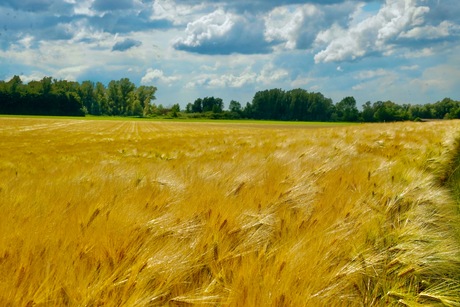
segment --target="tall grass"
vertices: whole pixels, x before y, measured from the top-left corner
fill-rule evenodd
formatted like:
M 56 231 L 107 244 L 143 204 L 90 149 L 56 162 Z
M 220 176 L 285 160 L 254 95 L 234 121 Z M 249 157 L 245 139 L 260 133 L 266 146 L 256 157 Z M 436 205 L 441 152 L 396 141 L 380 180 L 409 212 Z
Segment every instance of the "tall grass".
M 440 184 L 454 149 L 460 122 L 380 124 L 316 129 L 225 124 L 31 119 L 2 118 L 0 128 L 0 267 L 0 305 L 5 306 L 106 306 L 221 305 L 244 306 L 317 306 L 460 305 L 460 226 L 456 202 L 447 188 Z

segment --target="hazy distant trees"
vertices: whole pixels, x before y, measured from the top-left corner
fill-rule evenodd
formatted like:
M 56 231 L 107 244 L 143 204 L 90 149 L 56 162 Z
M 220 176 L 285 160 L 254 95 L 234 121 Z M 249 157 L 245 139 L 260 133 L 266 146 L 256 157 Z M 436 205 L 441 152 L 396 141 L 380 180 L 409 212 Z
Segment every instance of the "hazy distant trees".
M 210 112 L 219 113 L 223 111 L 224 105 L 223 101 L 221 98 L 209 97 L 202 98 L 200 98 L 196 99 L 193 103 L 189 103 L 186 108 L 186 111 L 190 113 L 195 113 Z
M 188 103 L 185 110 L 188 113 L 200 114 L 212 118 L 235 119 L 241 118 L 256 119 L 279 120 L 318 121 L 330 121 L 334 109 L 334 105 L 331 99 L 325 97 L 320 93 L 310 93 L 302 89 L 294 89 L 287 92 L 281 89 L 270 89 L 256 92 L 252 101 L 247 103 L 245 107 L 242 107 L 241 103 L 235 100 L 231 100 L 228 107 L 228 111 L 224 111 L 224 105 L 222 99 L 213 97 L 198 98 L 192 103 Z
M 362 112 L 358 109 L 355 98 L 351 96 L 343 98 L 340 102 L 333 104 L 332 100 L 323 96 L 321 93 L 312 93 L 302 89 L 297 89 L 286 91 L 279 89 L 271 89 L 257 92 L 254 96 L 252 103 L 248 103 L 241 113 L 245 118 L 260 119 L 283 120 L 316 121 L 334 121 L 357 122 L 386 122 L 425 119 L 449 119 L 460 118 L 460 102 L 447 98 L 432 104 L 416 105 L 404 104 L 400 105 L 390 101 L 379 101 L 372 103 L 368 101 L 362 107 Z
M 366 122 L 378 122 L 399 121 L 412 120 L 435 119 L 456 119 L 460 118 L 460 101 L 456 101 L 450 98 L 445 98 L 442 100 L 434 103 L 421 105 L 397 104 L 391 101 L 379 101 L 372 103 L 368 101 L 363 106 L 359 120 Z
M 180 111 L 180 105 L 178 104 L 174 104 L 171 108 L 170 115 L 173 117 L 178 117 L 178 115 Z
M 231 99 L 227 111 L 221 98 L 211 96 L 197 99 L 187 104 L 184 111 L 187 117 L 222 119 L 237 119 L 242 118 L 255 119 L 303 121 L 383 122 L 426 119 L 449 119 L 460 118 L 460 102 L 449 98 L 430 104 L 417 105 L 404 104 L 400 105 L 390 101 L 365 102 L 359 111 L 355 97 L 348 96 L 336 103 L 319 92 L 310 92 L 300 88 L 287 91 L 277 88 L 256 92 L 252 100 L 243 107 L 240 102 Z M 153 86 L 137 86 L 127 78 L 110 81 L 107 86 L 99 82 L 85 81 L 81 82 L 58 80 L 47 77 L 24 84 L 19 76 L 14 76 L 8 81 L 0 81 L 0 114 L 62 115 L 83 116 L 87 114 L 113 116 L 133 116 L 140 117 L 151 116 L 174 117 L 184 116 L 178 103 L 166 107 L 161 104 L 157 105 L 153 103 L 157 88 Z
M 229 111 L 231 112 L 240 113 L 242 110 L 241 104 L 237 101 L 233 100 L 231 100 L 229 104 Z
M 214 97 L 197 98 L 193 103 L 188 103 L 184 110 L 188 117 L 222 119 L 237 119 L 241 118 L 252 119 L 284 120 L 293 121 L 336 121 L 359 122 L 386 122 L 425 119 L 449 119 L 460 118 L 460 102 L 447 98 L 432 104 L 415 105 L 405 104 L 400 105 L 390 101 L 377 101 L 373 103 L 369 101 L 364 104 L 361 110 L 358 109 L 355 97 L 349 96 L 344 98 L 336 104 L 329 98 L 320 93 L 310 92 L 303 89 L 295 89 L 288 91 L 277 89 L 272 89 L 257 92 L 251 102 L 247 102 L 244 107 L 239 101 L 231 100 L 228 106 L 228 110 L 224 110 L 223 99 Z M 165 108 L 161 105 L 157 106 L 153 104 L 150 114 L 157 115 L 168 115 L 180 116 L 179 112 L 171 112 L 173 108 Z

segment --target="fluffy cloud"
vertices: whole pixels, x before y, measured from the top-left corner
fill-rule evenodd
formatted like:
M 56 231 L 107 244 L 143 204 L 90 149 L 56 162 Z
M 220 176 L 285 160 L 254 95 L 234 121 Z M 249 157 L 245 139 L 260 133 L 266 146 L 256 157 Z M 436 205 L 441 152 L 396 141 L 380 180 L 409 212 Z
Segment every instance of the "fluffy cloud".
M 282 5 L 276 2 L 252 2 L 251 6 L 258 7 L 252 10 L 244 10 L 244 13 L 239 13 L 246 4 L 238 2 L 225 2 L 226 10 L 221 7 L 188 23 L 183 36 L 175 40 L 174 47 L 179 50 L 208 54 L 229 54 L 233 53 L 248 54 L 264 53 L 273 52 L 275 45 L 283 49 L 306 49 L 310 48 L 320 30 L 325 29 L 332 19 L 340 25 L 345 24 L 349 15 L 357 5 L 350 2 L 325 6 L 317 4 L 298 4 L 299 1 L 284 1 L 290 5 Z M 262 11 L 259 7 L 272 8 L 270 12 Z M 167 11 L 162 6 L 160 11 Z M 333 3 L 342 1 L 329 1 Z M 324 0 L 321 4 L 325 4 Z
M 415 0 L 387 0 L 385 4 L 376 15 L 372 15 L 357 23 L 353 24 L 347 29 L 335 24 L 329 29 L 321 32 L 317 35 L 316 42 L 319 46 L 326 45 L 326 48 L 322 50 L 315 55 L 315 62 L 326 62 L 350 60 L 354 60 L 373 53 L 391 53 L 393 46 L 399 35 L 407 31 L 422 24 L 424 15 L 429 12 L 429 8 L 425 6 L 418 6 Z
M 215 88 L 241 88 L 250 85 L 262 84 L 266 86 L 271 86 L 281 81 L 286 80 L 289 76 L 288 70 L 276 68 L 273 64 L 270 63 L 262 67 L 262 68 L 259 72 L 255 72 L 249 67 L 239 73 L 217 74 L 201 74 L 192 81 L 187 84 L 188 88 L 200 87 Z
M 80 1 L 75 1 L 73 11 L 74 9 L 74 14 L 79 15 L 94 16 L 98 14 L 92 7 L 93 3 L 94 0 L 78 0 Z
M 187 37 L 182 39 L 178 39 L 177 44 L 190 47 L 196 47 L 201 45 L 205 42 L 214 39 L 218 39 L 224 37 L 230 33 L 232 29 L 235 25 L 235 21 L 236 17 L 231 14 L 227 14 L 222 10 L 218 10 L 197 20 L 188 24 L 186 30 Z
M 256 74 L 248 70 L 244 72 L 239 75 L 229 74 L 222 75 L 220 76 L 216 76 L 207 81 L 210 87 L 223 88 L 227 87 L 236 88 L 240 88 L 248 84 L 254 83 L 256 78 Z
M 298 7 L 290 6 L 274 8 L 265 18 L 265 32 L 264 34 L 267 41 L 271 42 L 275 41 L 284 42 L 286 49 L 294 49 L 300 47 L 300 40 L 304 40 L 309 36 L 311 42 L 314 38 L 313 30 L 315 27 L 315 21 L 323 15 L 321 11 L 316 6 L 309 4 Z
M 169 84 L 174 83 L 172 82 L 182 79 L 178 76 L 165 76 L 164 72 L 162 70 L 149 68 L 146 73 L 142 78 L 141 80 L 141 84 L 146 85 L 152 85 L 156 82 L 154 81 L 159 81 L 163 83 Z
M 457 25 L 449 21 L 442 21 L 438 26 L 426 25 L 427 26 L 416 27 L 406 32 L 400 34 L 400 38 L 421 39 L 429 39 L 427 40 L 443 38 L 453 35 L 457 36 L 460 31 L 460 26 Z
M 255 82 L 257 78 L 256 74 L 247 69 L 247 70 L 239 74 L 235 74 L 231 73 L 227 74 L 202 74 L 198 76 L 192 81 L 188 82 L 186 86 L 188 88 L 202 87 L 211 88 L 240 88 L 246 86 Z
M 178 38 L 173 45 L 175 49 L 207 54 L 256 53 L 260 53 L 269 52 L 268 45 L 265 41 L 261 29 L 264 26 L 256 20 L 251 22 L 242 16 L 237 15 L 223 11 L 222 8 L 200 18 L 195 21 L 188 23 L 185 32 L 185 37 Z
M 276 67 L 271 63 L 264 66 L 261 71 L 257 77 L 257 83 L 260 83 L 266 85 L 271 85 L 275 83 L 285 79 L 289 77 L 289 73 L 287 69 L 279 68 Z
M 195 20 L 199 18 L 204 14 L 209 13 L 210 8 L 211 10 L 216 8 L 211 2 L 210 4 L 200 3 L 184 2 L 182 5 L 179 1 L 167 0 L 155 0 L 152 5 L 152 9 L 150 18 L 153 20 L 167 20 L 176 26 L 184 25 Z

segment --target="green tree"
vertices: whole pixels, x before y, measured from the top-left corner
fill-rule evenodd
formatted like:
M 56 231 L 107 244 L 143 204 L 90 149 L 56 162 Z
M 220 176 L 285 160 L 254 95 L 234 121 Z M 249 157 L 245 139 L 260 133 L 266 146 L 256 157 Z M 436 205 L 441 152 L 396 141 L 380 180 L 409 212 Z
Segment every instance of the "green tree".
M 186 106 L 186 108 L 185 112 L 188 113 L 192 113 L 193 111 L 193 105 L 192 103 L 188 103 Z
M 318 92 L 319 93 L 308 93 L 308 106 L 307 113 L 308 115 L 307 120 L 320 121 L 326 121 L 330 120 L 330 119 L 334 105 L 333 104 L 332 99 L 324 97 L 324 95 Z
M 226 114 L 227 117 L 231 119 L 238 119 L 242 117 L 243 113 L 242 107 L 240 102 L 233 100 L 231 100 L 229 104 L 229 110 L 228 114 Z
M 179 104 L 175 104 L 171 107 L 171 111 L 170 112 L 172 117 L 178 117 L 178 113 L 182 110 L 180 110 L 180 106 Z
M 352 122 L 354 122 L 358 120 L 359 116 L 359 112 L 356 106 L 356 101 L 354 97 L 349 96 L 344 98 L 341 101 L 335 105 L 338 118 L 339 121 Z
M 223 101 L 221 98 L 209 97 L 204 97 L 206 98 L 202 99 L 202 112 L 209 112 L 211 111 L 215 113 L 218 113 L 222 112 L 224 105 L 223 106 Z
M 192 106 L 192 112 L 195 113 L 199 113 L 203 112 L 203 103 L 202 105 L 203 100 L 200 98 L 199 98 L 195 100 Z
M 253 111 L 253 107 L 251 103 L 249 102 L 247 102 L 243 110 L 243 117 L 248 118 L 255 118 L 254 115 Z
M 47 95 L 51 92 L 52 88 L 52 83 L 53 85 L 52 78 L 53 77 L 45 77 L 40 81 L 41 85 L 41 94 L 46 95 Z
M 88 80 L 82 82 L 78 89 L 78 94 L 83 105 L 90 114 L 92 114 L 99 115 L 94 113 L 92 112 L 100 113 L 99 109 L 96 102 L 97 101 L 95 93 L 95 87 L 94 83 Z
M 270 90 L 258 91 L 254 96 L 252 102 L 252 114 L 253 118 L 258 119 L 276 119 L 279 115 L 276 114 L 278 110 L 276 106 L 279 105 L 278 99 L 284 96 L 284 91 L 280 89 L 272 89 Z
M 141 106 L 143 109 L 144 116 L 147 115 L 150 109 L 151 104 L 154 99 L 156 99 L 155 95 L 157 88 L 153 86 L 140 86 L 139 88 L 135 89 L 135 99 L 139 101 Z
M 123 78 L 118 81 L 120 99 L 119 100 L 119 106 L 120 114 L 123 115 L 128 115 L 130 109 L 132 109 L 132 105 L 134 102 L 134 96 L 130 94 L 136 89 L 135 85 L 128 79 L 130 78 Z
M 242 109 L 241 105 L 238 101 L 232 100 L 231 100 L 229 104 L 229 109 L 231 112 L 240 113 L 241 113 Z
M 168 111 L 162 104 L 159 104 L 156 109 L 156 115 L 166 115 Z
M 454 100 L 450 98 L 444 98 L 444 99 L 433 104 L 432 107 L 434 111 L 434 114 L 435 118 L 440 119 L 447 118 L 445 119 L 452 118 L 456 118 L 457 111 L 460 107 L 459 102 Z
M 374 109 L 370 101 L 367 101 L 363 106 L 363 110 L 361 114 L 363 122 L 372 122 L 375 120 L 374 115 Z
M 302 89 L 293 89 L 287 93 L 287 101 L 289 109 L 289 119 L 294 120 L 307 120 L 308 98 L 308 92 Z
M 95 93 L 95 105 L 91 107 L 93 108 L 92 114 L 97 115 L 111 115 L 112 112 L 107 98 L 107 90 L 104 85 L 100 82 L 96 82 Z
M 108 108 L 111 112 L 107 115 L 121 115 L 122 110 L 121 109 L 121 95 L 119 94 L 119 90 L 118 81 L 114 80 L 110 81 L 107 88 L 107 92 Z
M 7 87 L 11 95 L 12 94 L 18 94 L 20 91 L 22 87 L 23 83 L 20 77 L 16 75 L 15 74 L 7 83 Z
M 380 101 L 376 101 L 373 106 L 374 110 L 374 116 L 375 120 L 379 122 L 383 122 L 403 120 L 402 116 L 403 112 L 401 112 L 401 106 L 400 106 L 395 103 L 391 101 L 386 101 L 384 102 Z
M 132 115 L 140 117 L 143 117 L 144 115 L 144 109 L 141 104 L 139 100 L 135 100 L 134 105 L 133 103 L 133 108 Z
M 127 78 L 123 78 L 117 81 L 112 80 L 109 84 L 107 89 L 107 93 L 108 103 L 112 112 L 111 116 L 112 115 L 129 115 L 129 112 L 133 109 L 134 97 L 131 93 L 136 89 L 135 85 Z

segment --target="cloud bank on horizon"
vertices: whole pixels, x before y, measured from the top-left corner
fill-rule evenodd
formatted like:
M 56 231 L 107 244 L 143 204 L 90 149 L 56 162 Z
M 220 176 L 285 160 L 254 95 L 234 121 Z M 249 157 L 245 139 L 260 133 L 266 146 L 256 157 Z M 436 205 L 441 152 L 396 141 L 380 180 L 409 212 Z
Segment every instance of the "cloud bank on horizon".
M 360 104 L 367 101 L 392 100 L 398 103 L 419 103 L 434 102 L 445 97 L 460 99 L 460 7 L 457 0 L 310 0 L 254 1 L 232 0 L 205 1 L 185 0 L 3 0 L 0 5 L 0 79 L 7 80 L 14 75 L 20 75 L 24 82 L 49 76 L 60 79 L 101 81 L 106 82 L 128 76 L 134 83 L 158 86 L 157 103 L 168 105 L 179 103 L 183 106 L 199 97 L 214 96 L 223 98 L 227 103 L 232 99 L 242 102 L 250 101 L 256 91 L 271 88 L 302 88 L 312 91 L 319 91 L 336 102 L 346 96 L 354 96 Z

